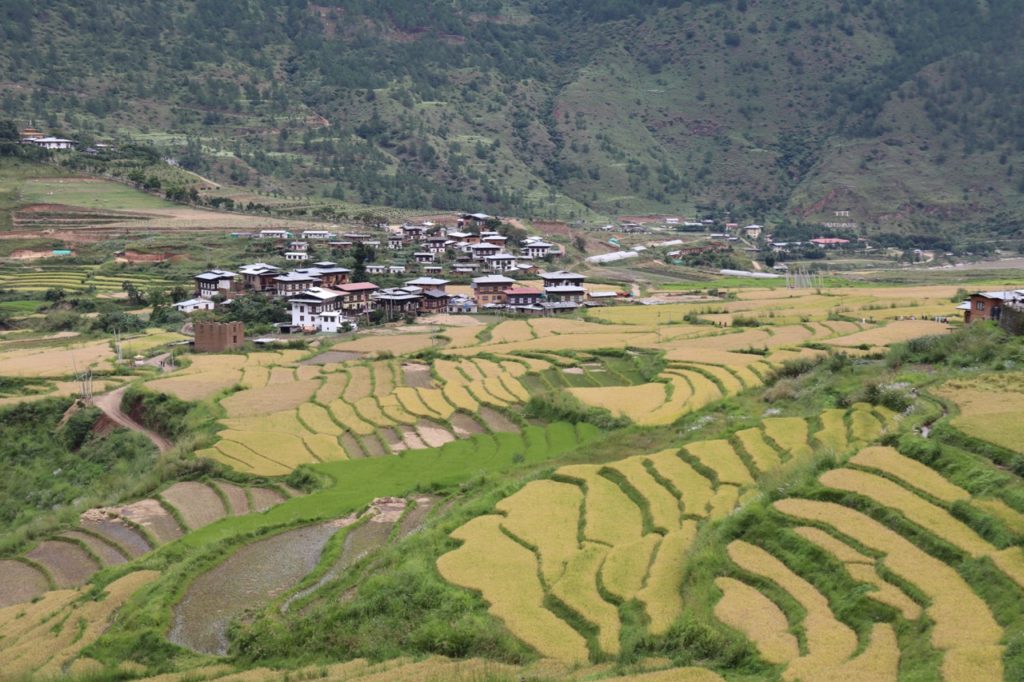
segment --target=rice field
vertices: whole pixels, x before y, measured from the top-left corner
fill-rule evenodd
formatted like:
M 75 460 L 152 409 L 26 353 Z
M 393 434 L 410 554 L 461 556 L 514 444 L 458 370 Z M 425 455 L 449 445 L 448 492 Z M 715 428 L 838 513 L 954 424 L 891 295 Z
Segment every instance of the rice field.
M 952 402 L 960 413 L 952 419 L 952 425 L 970 436 L 992 443 L 1018 453 L 1024 453 L 1024 422 L 1018 416 L 1024 409 L 1024 372 L 1004 372 L 983 374 L 972 378 L 949 381 L 934 391 L 940 396 Z M 1000 428 L 991 428 L 996 422 Z
M 713 441 L 701 441 L 685 446 L 685 450 L 702 464 L 716 473 L 719 482 L 741 486 L 753 483 L 753 479 L 749 470 L 728 441 L 724 440 L 715 440 Z
M 787 453 L 789 457 L 799 459 L 810 455 L 812 451 L 808 443 L 808 433 L 809 429 L 806 420 L 796 417 L 771 417 L 763 420 L 762 425 L 765 435 L 780 448 L 782 452 Z
M 506 515 L 501 525 L 504 529 L 536 549 L 541 565 L 541 574 L 548 585 L 558 581 L 566 571 L 566 565 L 579 551 L 577 536 L 580 519 L 580 508 L 584 495 L 578 486 L 547 480 L 530 482 L 516 493 L 499 502 L 496 509 Z
M 773 602 L 756 589 L 738 580 L 719 576 L 714 583 L 723 593 L 722 598 L 715 604 L 714 613 L 719 620 L 742 633 L 755 644 L 761 657 L 770 663 L 777 664 L 788 663 L 799 656 L 799 646 L 796 637 L 789 632 L 789 624 L 783 611 Z
M 959 500 L 970 500 L 970 494 L 962 488 L 950 482 L 933 469 L 924 464 L 903 455 L 893 448 L 876 446 L 862 449 L 849 460 L 849 464 L 878 471 L 898 479 L 905 485 L 923 492 L 943 502 L 951 504 Z

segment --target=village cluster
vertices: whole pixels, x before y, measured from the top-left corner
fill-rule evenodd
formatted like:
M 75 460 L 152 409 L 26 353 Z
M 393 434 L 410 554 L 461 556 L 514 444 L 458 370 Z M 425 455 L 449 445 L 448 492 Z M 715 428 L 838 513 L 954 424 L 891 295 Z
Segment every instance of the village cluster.
M 463 314 L 483 311 L 538 315 L 570 311 L 616 297 L 615 292 L 587 292 L 584 275 L 565 271 L 542 271 L 540 265 L 564 254 L 561 247 L 532 236 L 514 244 L 498 232 L 477 228 L 491 216 L 472 214 L 461 217 L 455 229 L 429 223 L 393 226 L 381 237 L 365 233 L 336 234 L 322 229 L 304 230 L 298 237 L 285 230 L 272 229 L 238 236 L 274 240 L 282 245 L 284 260 L 300 265 L 290 270 L 263 262 L 246 264 L 233 271 L 214 269 L 194 275 L 195 297 L 175 304 L 176 309 L 187 314 L 225 304 L 244 294 L 258 293 L 287 300 L 291 321 L 279 326 L 283 332 L 336 332 L 354 329 L 377 310 L 386 321 L 425 314 Z M 359 247 L 396 252 L 414 250 L 406 262 L 363 264 L 367 277 L 418 274 L 400 286 L 383 287 L 370 281 L 353 281 L 353 271 L 330 260 L 309 262 L 310 243 L 321 243 L 333 252 L 344 253 Z M 469 293 L 449 292 L 450 281 L 441 277 L 447 271 L 462 279 L 471 277 Z M 523 286 L 515 277 L 530 277 L 542 281 L 541 287 Z

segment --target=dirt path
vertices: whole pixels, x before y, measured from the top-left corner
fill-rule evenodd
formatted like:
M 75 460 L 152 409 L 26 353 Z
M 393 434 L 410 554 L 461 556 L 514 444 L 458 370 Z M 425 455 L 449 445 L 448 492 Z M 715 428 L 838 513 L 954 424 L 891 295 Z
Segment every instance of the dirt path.
M 153 442 L 161 453 L 166 452 L 172 448 L 172 443 L 167 439 L 141 425 L 120 409 L 121 401 L 127 387 L 123 387 L 94 397 L 93 404 L 103 411 L 106 416 L 116 423 L 125 428 L 141 433 Z

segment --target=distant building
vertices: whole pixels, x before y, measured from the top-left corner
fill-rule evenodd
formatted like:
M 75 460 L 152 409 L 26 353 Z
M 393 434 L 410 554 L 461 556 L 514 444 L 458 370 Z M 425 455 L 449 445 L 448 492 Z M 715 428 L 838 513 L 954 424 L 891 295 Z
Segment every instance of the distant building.
M 243 285 L 246 290 L 261 292 L 266 291 L 273 291 L 275 288 L 274 278 L 281 274 L 281 269 L 275 266 L 264 263 L 254 263 L 240 267 L 240 273 L 243 278 Z
M 478 305 L 482 306 L 489 305 L 506 305 L 506 296 L 505 291 L 516 283 L 514 279 L 500 275 L 490 275 L 472 279 L 472 286 Z
M 194 323 L 194 342 L 193 347 L 195 352 L 210 352 L 215 353 L 238 349 L 242 347 L 245 341 L 244 324 L 238 321 L 225 323 L 201 321 Z
M 516 256 L 508 253 L 497 253 L 497 254 L 486 256 L 484 259 L 488 269 L 492 272 L 504 272 L 516 270 L 518 264 Z
M 309 259 L 309 255 L 304 251 L 289 251 L 284 253 L 285 260 L 292 262 L 303 262 Z
M 320 284 L 319 279 L 310 275 L 297 272 L 288 272 L 274 277 L 275 287 L 275 292 L 278 297 L 291 297 Z
M 998 322 L 1001 318 L 1004 308 L 1024 306 L 1024 290 L 1014 290 L 980 292 L 970 295 L 968 300 L 960 304 L 957 309 L 963 311 L 965 324 L 989 320 Z
M 215 306 L 212 300 L 205 298 L 195 298 L 173 304 L 174 308 L 185 314 L 190 314 L 198 311 L 213 310 Z
M 292 233 L 286 230 L 276 229 L 263 229 L 258 234 L 258 238 L 269 239 L 292 239 L 293 237 Z
M 748 238 L 755 239 L 759 239 L 763 231 L 763 226 L 758 224 L 752 224 L 744 227 L 743 230 L 745 234 Z
M 339 285 L 334 288 L 338 291 L 342 292 L 345 296 L 342 302 L 342 309 L 349 314 L 363 314 L 368 312 L 373 308 L 372 294 L 379 289 L 378 285 L 368 282 L 357 282 Z
M 73 140 L 56 137 L 35 137 L 24 139 L 23 143 L 29 144 L 43 149 L 52 150 L 68 150 L 72 149 L 76 146 L 77 142 Z
M 291 325 L 300 327 L 304 330 L 314 330 L 320 332 L 333 333 L 343 330 L 345 325 L 351 322 L 342 315 L 344 293 L 318 287 L 314 287 L 290 298 L 288 302 L 291 309 Z
M 462 295 L 455 295 L 448 298 L 447 310 L 449 314 L 469 314 L 476 313 L 478 309 L 476 301 L 473 298 Z
M 211 298 L 217 294 L 226 295 L 232 290 L 234 281 L 236 274 L 232 272 L 220 270 L 211 270 L 194 276 L 195 288 L 196 296 L 200 298 Z
M 336 235 L 336 234 L 327 230 L 304 230 L 301 234 L 301 238 L 309 240 L 326 240 L 333 239 Z

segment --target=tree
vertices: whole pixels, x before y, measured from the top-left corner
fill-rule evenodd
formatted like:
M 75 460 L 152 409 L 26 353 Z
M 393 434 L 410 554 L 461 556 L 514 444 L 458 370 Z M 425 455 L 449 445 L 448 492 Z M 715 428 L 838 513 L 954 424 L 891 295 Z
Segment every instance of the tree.
M 17 142 L 19 139 L 19 131 L 14 121 L 7 119 L 0 119 L 0 142 Z
M 124 281 L 122 284 L 122 290 L 127 293 L 129 302 L 135 305 L 146 305 L 146 299 L 143 293 L 130 281 Z

